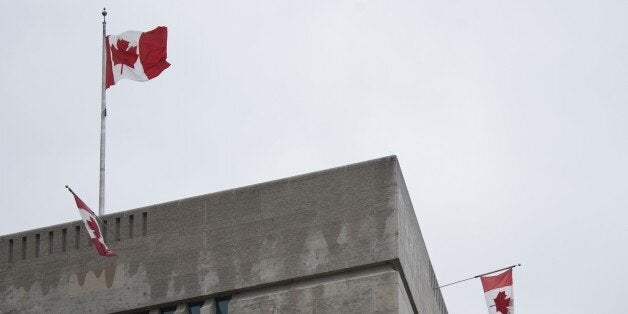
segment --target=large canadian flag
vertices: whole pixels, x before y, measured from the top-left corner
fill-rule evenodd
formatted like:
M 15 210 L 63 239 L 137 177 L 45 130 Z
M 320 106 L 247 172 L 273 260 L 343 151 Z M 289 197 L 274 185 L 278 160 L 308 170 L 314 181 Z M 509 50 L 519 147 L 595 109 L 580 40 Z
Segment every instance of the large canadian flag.
M 105 41 L 106 53 L 106 89 L 123 79 L 129 79 L 137 81 L 147 81 L 157 76 L 171 65 L 166 61 L 167 55 L 167 27 L 161 26 L 147 32 L 129 31 L 116 35 L 111 35 L 107 36 Z
M 107 247 L 104 241 L 100 227 L 96 220 L 96 216 L 92 210 L 72 191 L 70 191 L 73 195 L 86 229 L 91 240 L 98 252 L 102 256 L 117 256 L 112 250 Z
M 512 268 L 500 274 L 493 276 L 482 276 L 481 280 L 488 308 L 489 314 L 514 314 L 513 282 L 512 279 Z

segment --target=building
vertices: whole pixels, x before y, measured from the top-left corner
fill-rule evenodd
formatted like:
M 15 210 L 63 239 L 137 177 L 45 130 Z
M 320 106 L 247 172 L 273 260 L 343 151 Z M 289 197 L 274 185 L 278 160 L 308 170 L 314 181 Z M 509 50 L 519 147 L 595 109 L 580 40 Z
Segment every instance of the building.
M 234 313 L 447 313 L 437 282 L 396 157 L 392 156 L 370 161 L 259 184 L 106 215 L 102 217 L 112 231 L 120 236 L 120 241 L 108 234 L 106 241 L 119 257 L 98 256 L 79 221 L 0 236 L 0 313 Z

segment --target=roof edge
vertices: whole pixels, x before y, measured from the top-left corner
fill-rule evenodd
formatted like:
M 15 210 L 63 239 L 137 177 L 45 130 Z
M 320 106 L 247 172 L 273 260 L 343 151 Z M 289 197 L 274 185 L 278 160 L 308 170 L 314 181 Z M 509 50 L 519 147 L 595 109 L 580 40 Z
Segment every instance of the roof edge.
M 273 180 L 218 191 L 188 197 L 165 202 L 148 205 L 106 214 L 102 216 L 103 220 L 109 217 L 123 216 L 128 214 L 145 210 L 152 207 L 164 206 L 169 204 L 192 200 L 205 197 L 216 194 L 252 189 L 262 186 L 284 182 L 289 182 L 298 181 L 318 176 L 326 173 L 364 167 L 369 165 L 392 160 L 398 164 L 398 159 L 396 155 L 391 155 L 354 163 L 325 169 Z M 10 238 L 23 235 L 46 231 L 51 229 L 60 228 L 67 225 L 71 225 L 82 222 L 80 220 L 74 220 L 65 222 L 21 231 L 7 234 L 0 235 L 0 238 Z

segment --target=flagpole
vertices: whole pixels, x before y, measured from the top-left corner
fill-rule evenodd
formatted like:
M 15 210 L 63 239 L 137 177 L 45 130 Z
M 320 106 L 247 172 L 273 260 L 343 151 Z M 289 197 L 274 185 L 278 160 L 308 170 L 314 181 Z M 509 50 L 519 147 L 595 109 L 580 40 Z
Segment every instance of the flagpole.
M 102 13 L 103 18 L 102 27 L 103 25 L 102 44 L 102 73 L 101 96 L 101 122 L 100 145 L 100 165 L 99 188 L 99 216 L 104 215 L 105 213 L 105 147 L 106 113 L 106 53 L 106 17 L 107 13 L 104 7 Z
M 497 272 L 514 268 L 514 267 L 521 266 L 521 264 L 516 264 L 511 266 L 488 272 L 478 275 L 461 280 L 443 285 L 435 288 L 432 290 L 440 289 L 444 287 L 459 283 L 473 279 L 480 277 Z
M 98 216 L 94 215 L 96 218 L 101 224 L 104 227 L 105 231 L 109 231 L 118 241 L 122 241 L 121 240 L 117 234 L 108 228 L 107 224 Z M 78 197 L 72 189 L 67 185 L 65 185 L 65 187 L 73 196 Z

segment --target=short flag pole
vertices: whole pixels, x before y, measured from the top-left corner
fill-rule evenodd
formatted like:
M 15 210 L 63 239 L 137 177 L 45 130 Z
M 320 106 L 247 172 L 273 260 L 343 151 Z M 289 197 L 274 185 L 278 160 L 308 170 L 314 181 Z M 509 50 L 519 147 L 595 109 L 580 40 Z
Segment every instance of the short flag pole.
M 514 265 L 495 270 L 471 277 L 454 282 L 439 286 L 440 287 L 433 288 L 433 290 L 440 289 L 444 287 L 452 285 L 480 277 L 498 272 L 505 270 L 511 269 L 522 265 L 520 264 L 516 264 Z
M 118 241 L 122 240 L 114 232 L 110 230 L 100 217 L 97 216 L 78 196 L 67 184 L 66 188 L 73 196 L 86 229 L 99 254 L 105 256 L 114 256 L 116 255 L 112 250 L 108 248 L 104 242 L 104 239 L 100 230 L 100 226 L 96 221 L 100 222 L 104 227 L 106 231 L 109 230 Z
M 480 278 L 482 285 L 486 302 L 488 308 L 489 314 L 512 314 L 514 310 L 513 281 L 513 273 L 512 269 L 522 265 L 520 264 L 510 266 L 506 267 L 478 275 L 434 288 L 434 290 L 476 278 Z M 498 272 L 502 272 L 496 275 L 490 275 Z

